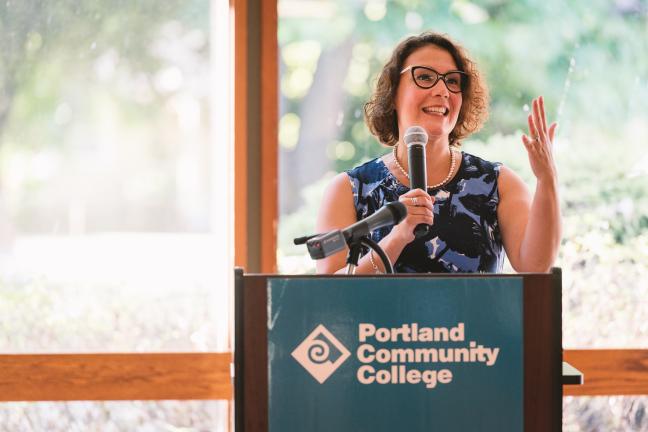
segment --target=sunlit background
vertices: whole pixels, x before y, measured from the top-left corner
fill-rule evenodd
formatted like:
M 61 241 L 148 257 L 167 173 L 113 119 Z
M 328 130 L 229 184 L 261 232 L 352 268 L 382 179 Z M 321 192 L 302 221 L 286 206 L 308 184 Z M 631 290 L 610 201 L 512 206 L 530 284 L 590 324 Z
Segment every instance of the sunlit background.
M 74 352 L 228 351 L 228 342 L 228 234 L 222 232 L 229 186 L 224 180 L 228 163 L 218 131 L 224 129 L 225 115 L 215 121 L 213 113 L 222 112 L 222 85 L 227 86 L 226 63 L 213 54 L 227 29 L 219 26 L 211 0 L 114 2 L 102 0 L 21 1 L 0 1 L 0 284 L 0 351 L 7 353 Z M 0 403 L 0 430 L 23 431 L 101 431 L 220 430 L 227 427 L 227 401 L 132 402 Z
M 215 351 L 227 349 L 227 254 L 218 207 L 230 188 L 223 183 L 226 160 L 217 139 L 223 96 L 214 88 L 223 80 L 224 62 L 214 57 L 214 46 L 223 38 L 214 19 L 215 0 L 111 2 L 106 0 L 0 1 L 0 352 Z M 370 93 L 377 73 L 399 39 L 426 29 L 445 32 L 467 47 L 486 75 L 492 95 L 491 116 L 484 130 L 464 142 L 464 150 L 508 165 L 521 174 L 533 191 L 534 182 L 520 137 L 532 97 L 544 94 L 549 117 L 560 122 L 555 149 L 559 167 L 565 234 L 558 265 L 563 268 L 564 347 L 648 348 L 648 156 L 644 150 L 648 137 L 648 8 L 645 0 L 543 1 L 279 0 L 280 89 L 280 211 L 278 263 L 282 273 L 308 273 L 315 269 L 304 249 L 292 246 L 292 237 L 312 233 L 322 191 L 334 174 L 386 152 L 366 130 L 361 111 Z M 226 421 L 224 402 L 97 402 L 0 404 L 0 424 L 12 430 L 222 430 Z M 564 399 L 564 431 L 648 431 L 648 397 L 582 397 Z
M 541 2 L 380 0 L 358 1 L 284 1 L 279 2 L 279 34 L 281 70 L 280 145 L 280 215 L 278 263 L 284 273 L 314 273 L 314 265 L 303 247 L 292 246 L 292 238 L 314 232 L 314 224 L 322 193 L 333 175 L 387 152 L 369 133 L 363 121 L 363 106 L 372 91 L 376 76 L 398 42 L 406 36 L 428 30 L 446 33 L 466 47 L 485 74 L 491 93 L 490 119 L 483 130 L 463 142 L 463 150 L 490 160 L 502 162 L 520 174 L 533 192 L 535 183 L 521 139 L 532 98 L 544 94 L 549 119 L 559 121 L 555 148 L 564 221 L 564 237 L 557 265 L 563 268 L 563 335 L 565 348 L 647 348 L 648 344 L 648 158 L 648 42 L 648 2 L 631 0 L 567 2 L 551 0 Z M 567 397 L 564 401 L 564 431 L 648 431 L 648 397 Z

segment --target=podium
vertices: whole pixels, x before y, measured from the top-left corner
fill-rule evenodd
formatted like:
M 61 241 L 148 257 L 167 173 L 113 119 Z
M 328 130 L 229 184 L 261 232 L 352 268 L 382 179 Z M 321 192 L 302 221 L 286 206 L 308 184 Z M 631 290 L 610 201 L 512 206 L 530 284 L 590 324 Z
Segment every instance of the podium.
M 546 274 L 501 275 L 497 274 L 369 275 L 346 276 L 338 275 L 297 276 L 245 274 L 239 268 L 235 272 L 235 349 L 234 354 L 235 426 L 237 432 L 340 431 L 499 431 L 560 431 L 562 424 L 561 272 L 557 268 Z

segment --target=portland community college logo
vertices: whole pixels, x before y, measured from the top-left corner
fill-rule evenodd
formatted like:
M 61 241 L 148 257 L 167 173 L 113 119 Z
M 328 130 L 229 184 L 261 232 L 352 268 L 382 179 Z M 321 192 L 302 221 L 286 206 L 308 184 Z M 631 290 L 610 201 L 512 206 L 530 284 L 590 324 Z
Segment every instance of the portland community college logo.
M 350 356 L 350 352 L 341 343 L 330 331 L 320 324 L 291 354 L 320 384 L 326 381 L 333 372 Z

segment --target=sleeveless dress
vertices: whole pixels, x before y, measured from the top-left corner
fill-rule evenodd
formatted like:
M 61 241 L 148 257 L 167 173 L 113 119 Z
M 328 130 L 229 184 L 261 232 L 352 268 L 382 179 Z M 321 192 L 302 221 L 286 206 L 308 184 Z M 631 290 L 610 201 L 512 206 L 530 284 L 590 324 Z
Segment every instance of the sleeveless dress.
M 502 271 L 504 255 L 500 230 L 497 217 L 497 207 L 499 200 L 497 181 L 501 164 L 489 162 L 463 151 L 460 166 L 454 178 L 440 188 L 428 188 L 428 194 L 435 196 L 434 211 L 434 223 L 428 235 L 415 240 L 406 246 L 394 264 L 394 271 L 398 273 L 498 273 Z M 388 202 L 397 201 L 400 196 L 409 191 L 408 187 L 399 182 L 379 157 L 347 171 L 351 183 L 356 214 L 358 220 L 368 217 Z M 392 225 L 374 231 L 371 237 L 376 243 L 390 233 Z

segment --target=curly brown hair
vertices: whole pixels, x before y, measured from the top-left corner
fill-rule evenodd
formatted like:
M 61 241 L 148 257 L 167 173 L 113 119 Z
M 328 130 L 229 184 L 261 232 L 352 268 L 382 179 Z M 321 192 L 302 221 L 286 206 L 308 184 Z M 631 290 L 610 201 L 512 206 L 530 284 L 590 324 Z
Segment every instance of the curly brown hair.
M 489 98 L 488 89 L 476 65 L 468 56 L 464 48 L 450 39 L 447 35 L 431 32 L 424 32 L 419 35 L 409 37 L 401 42 L 394 50 L 390 59 L 383 68 L 378 78 L 376 88 L 370 99 L 364 106 L 365 121 L 371 133 L 378 138 L 381 143 L 392 146 L 397 143 L 399 136 L 397 117 L 394 102 L 396 93 L 400 80 L 403 64 L 409 55 L 417 49 L 427 45 L 435 45 L 445 50 L 453 57 L 458 69 L 468 74 L 467 84 L 462 93 L 462 106 L 455 126 L 449 136 L 450 145 L 459 147 L 459 141 L 480 129 L 488 117 L 488 110 Z

